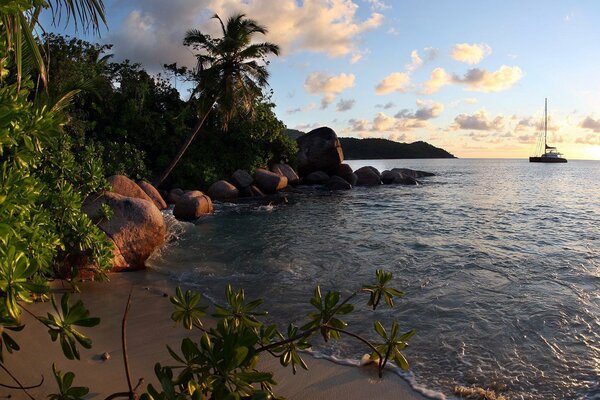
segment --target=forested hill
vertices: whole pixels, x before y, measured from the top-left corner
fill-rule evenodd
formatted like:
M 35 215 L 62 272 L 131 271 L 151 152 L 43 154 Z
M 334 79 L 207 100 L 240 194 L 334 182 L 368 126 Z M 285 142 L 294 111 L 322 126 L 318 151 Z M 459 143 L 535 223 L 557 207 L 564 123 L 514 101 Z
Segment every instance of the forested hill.
M 345 159 L 400 159 L 423 158 L 455 158 L 455 156 L 440 148 L 438 148 L 422 141 L 411 143 L 402 143 L 384 139 L 360 139 L 339 137 L 343 150 Z M 304 134 L 301 130 L 287 129 L 286 134 L 294 140 Z

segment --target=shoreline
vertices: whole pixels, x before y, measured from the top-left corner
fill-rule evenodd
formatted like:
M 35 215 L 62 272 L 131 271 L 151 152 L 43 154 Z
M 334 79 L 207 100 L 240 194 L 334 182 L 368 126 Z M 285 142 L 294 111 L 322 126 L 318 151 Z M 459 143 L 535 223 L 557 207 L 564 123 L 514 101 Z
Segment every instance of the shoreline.
M 177 352 L 182 338 L 198 336 L 195 332 L 187 331 L 170 320 L 172 306 L 165 294 L 172 294 L 177 283 L 161 273 L 151 270 L 110 274 L 110 282 L 81 282 L 81 293 L 71 295 L 71 301 L 81 298 L 93 317 L 101 317 L 101 323 L 93 328 L 81 329 L 94 341 L 90 350 L 80 348 L 81 360 L 67 360 L 62 353 L 58 342 L 52 342 L 45 327 L 24 312 L 23 321 L 26 327 L 12 336 L 24 348 L 12 354 L 5 353 L 5 364 L 24 385 L 34 385 L 40 382 L 40 376 L 44 377 L 43 385 L 28 392 L 35 398 L 41 398 L 58 390 L 51 370 L 53 361 L 63 373 L 71 371 L 76 374 L 73 386 L 89 386 L 90 392 L 85 398 L 102 399 L 113 393 L 127 391 L 126 377 L 124 372 L 121 341 L 121 322 L 129 293 L 132 292 L 131 308 L 127 319 L 127 343 L 132 382 L 134 387 L 140 378 L 144 378 L 144 390 L 149 383 L 156 384 L 153 368 L 156 362 L 168 363 L 172 360 L 166 349 L 167 343 Z M 273 372 L 278 383 L 274 388 L 276 394 L 291 399 L 361 399 L 370 398 L 415 400 L 428 399 L 410 387 L 409 383 L 389 369 L 380 380 L 374 368 L 343 365 L 307 354 L 308 372 L 300 369 L 294 377 L 291 368 L 281 367 L 277 358 L 265 357 L 259 363 L 261 368 Z M 28 305 L 27 309 L 38 315 L 44 315 L 51 306 L 48 302 Z M 27 398 L 23 392 L 1 388 L 0 394 L 11 395 L 13 399 Z M 101 355 L 106 352 L 111 356 L 104 362 Z M 6 375 L 2 382 L 13 384 Z M 210 317 L 204 319 L 210 325 Z

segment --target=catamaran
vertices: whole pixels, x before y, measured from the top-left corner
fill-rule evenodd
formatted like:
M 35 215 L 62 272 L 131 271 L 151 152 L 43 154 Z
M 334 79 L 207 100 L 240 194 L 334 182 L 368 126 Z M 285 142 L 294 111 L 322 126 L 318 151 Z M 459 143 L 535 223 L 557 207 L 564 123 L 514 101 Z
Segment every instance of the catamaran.
M 547 99 L 545 99 L 544 125 L 543 140 L 543 147 L 541 144 L 541 136 L 538 141 L 538 145 L 536 147 L 536 154 L 543 153 L 538 156 L 533 156 L 529 157 L 529 162 L 554 163 L 566 163 L 567 159 L 563 157 L 562 153 L 559 153 L 556 147 L 548 146 L 547 141 Z

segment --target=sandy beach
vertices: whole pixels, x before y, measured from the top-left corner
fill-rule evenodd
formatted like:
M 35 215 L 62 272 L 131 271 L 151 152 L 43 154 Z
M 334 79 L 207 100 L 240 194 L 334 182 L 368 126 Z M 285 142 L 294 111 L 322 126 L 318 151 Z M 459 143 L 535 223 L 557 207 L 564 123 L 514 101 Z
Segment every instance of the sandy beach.
M 81 286 L 81 293 L 72 297 L 82 299 L 92 315 L 102 318 L 100 325 L 86 331 L 93 340 L 93 347 L 89 350 L 81 349 L 81 361 L 69 361 L 63 356 L 58 343 L 52 342 L 45 328 L 28 315 L 24 315 L 25 329 L 14 336 L 23 349 L 11 355 L 6 354 L 6 365 L 24 385 L 38 384 L 44 376 L 44 383 L 39 387 L 28 392 L 35 398 L 45 398 L 47 394 L 56 391 L 56 384 L 51 372 L 53 361 L 62 372 L 71 371 L 76 373 L 75 384 L 90 387 L 89 399 L 103 399 L 113 393 L 128 390 L 124 370 L 120 337 L 121 321 L 129 293 L 132 289 L 132 301 L 127 326 L 128 351 L 132 376 L 135 385 L 140 378 L 144 378 L 144 387 L 149 383 L 155 383 L 153 368 L 155 362 L 167 363 L 171 361 L 165 346 L 169 344 L 178 350 L 180 340 L 190 333 L 173 323 L 169 317 L 173 308 L 164 293 L 173 293 L 175 285 L 162 275 L 152 271 L 130 273 L 112 274 L 108 283 L 85 282 Z M 282 368 L 277 359 L 266 359 L 263 363 L 264 369 L 273 371 L 277 382 L 276 393 L 289 399 L 424 399 L 403 380 L 390 371 L 380 380 L 374 368 L 343 366 L 326 360 L 316 359 L 307 355 L 305 359 L 309 366 L 309 371 L 300 370 L 294 377 L 290 368 Z M 31 305 L 27 308 L 37 315 L 44 314 L 50 307 L 49 303 Z M 13 399 L 27 398 L 23 392 L 1 388 L 0 396 L 12 395 Z M 0 382 L 14 384 L 6 374 Z M 110 354 L 110 359 L 103 361 L 101 355 L 106 352 Z

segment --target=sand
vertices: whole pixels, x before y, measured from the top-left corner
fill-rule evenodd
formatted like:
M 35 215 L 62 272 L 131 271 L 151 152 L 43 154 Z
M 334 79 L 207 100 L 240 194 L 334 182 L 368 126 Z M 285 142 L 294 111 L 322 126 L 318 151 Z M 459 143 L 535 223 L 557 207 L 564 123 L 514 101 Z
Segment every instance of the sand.
M 81 293 L 72 297 L 82 299 L 92 315 L 102 318 L 99 326 L 84 330 L 93 340 L 93 347 L 89 350 L 82 349 L 80 361 L 69 361 L 63 356 L 58 342 L 52 342 L 45 327 L 28 315 L 23 316 L 27 328 L 13 336 L 24 349 L 9 356 L 5 350 L 5 364 L 24 385 L 37 384 L 44 377 L 43 385 L 28 392 L 35 398 L 45 398 L 48 393 L 55 392 L 57 387 L 51 371 L 53 361 L 61 371 L 72 371 L 76 373 L 75 385 L 89 386 L 90 390 L 89 399 L 103 399 L 112 393 L 128 390 L 124 372 L 120 334 L 122 316 L 130 289 L 133 296 L 127 324 L 128 351 L 132 376 L 135 385 L 139 378 L 144 378 L 144 387 L 149 383 L 155 383 L 153 368 L 155 362 L 170 363 L 171 359 L 165 347 L 168 343 L 177 350 L 182 338 L 191 334 L 169 320 L 173 308 L 164 293 L 173 293 L 175 285 L 162 275 L 152 271 L 112 274 L 109 283 L 88 282 L 81 285 Z M 306 355 L 305 359 L 309 366 L 309 371 L 300 370 L 294 377 L 290 368 L 281 367 L 277 359 L 267 359 L 262 364 L 263 368 L 274 372 L 278 384 L 275 389 L 276 393 L 289 399 L 424 399 L 403 380 L 392 372 L 384 373 L 383 379 L 378 379 L 375 368 L 345 366 Z M 22 392 L 0 388 L 0 399 L 11 394 L 13 399 L 27 398 Z M 35 314 L 44 314 L 50 308 L 49 303 L 26 306 Z M 6 374 L 2 373 L 1 383 L 14 384 Z M 111 355 L 109 360 L 103 361 L 101 355 L 106 352 Z

